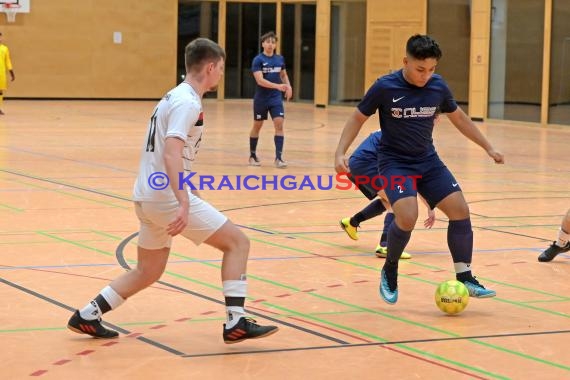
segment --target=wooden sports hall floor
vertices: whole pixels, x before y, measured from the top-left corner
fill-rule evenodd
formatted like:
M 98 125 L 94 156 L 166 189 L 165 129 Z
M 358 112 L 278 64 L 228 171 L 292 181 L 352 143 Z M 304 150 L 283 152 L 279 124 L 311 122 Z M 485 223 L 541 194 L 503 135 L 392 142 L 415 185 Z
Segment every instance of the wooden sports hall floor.
M 7 101 L 0 123 L 0 334 L 3 379 L 333 379 L 470 379 L 570 379 L 570 255 L 562 255 L 550 263 L 537 263 L 537 255 L 554 240 L 562 216 L 570 206 L 569 155 L 570 127 L 546 129 L 517 123 L 481 123 L 481 128 L 506 156 L 506 165 L 494 165 L 481 149 L 461 136 L 444 117 L 435 130 L 436 148 L 461 183 L 470 206 L 475 236 L 474 272 L 483 284 L 498 291 L 494 299 L 471 299 L 466 311 L 454 317 L 441 314 L 432 299 L 436 285 L 455 276 L 446 241 L 447 223 L 440 213 L 432 231 L 423 229 L 424 209 L 407 250 L 414 258 L 400 264 L 400 302 L 388 307 L 378 296 L 378 273 L 383 261 L 373 255 L 383 217 L 364 223 L 358 242 L 349 240 L 337 223 L 368 203 L 358 192 L 335 190 L 205 190 L 203 196 L 237 223 L 251 239 L 248 310 L 261 324 L 279 324 L 280 331 L 269 338 L 225 346 L 221 336 L 224 311 L 220 277 L 220 254 L 207 246 L 196 247 L 181 237 L 175 240 L 167 270 L 159 283 L 137 295 L 104 319 L 122 335 L 114 341 L 97 340 L 70 332 L 65 327 L 71 312 L 93 298 L 104 285 L 134 264 L 138 223 L 129 200 L 147 123 L 155 102 Z M 258 148 L 263 167 L 247 167 L 251 101 L 205 101 L 205 134 L 195 170 L 201 175 L 223 176 L 268 175 L 324 176 L 333 174 L 333 155 L 343 123 L 354 108 L 317 109 L 308 104 L 286 104 L 285 157 L 291 166 L 285 170 L 273 168 L 273 127 L 266 123 Z M 369 120 L 352 148 L 378 125 Z

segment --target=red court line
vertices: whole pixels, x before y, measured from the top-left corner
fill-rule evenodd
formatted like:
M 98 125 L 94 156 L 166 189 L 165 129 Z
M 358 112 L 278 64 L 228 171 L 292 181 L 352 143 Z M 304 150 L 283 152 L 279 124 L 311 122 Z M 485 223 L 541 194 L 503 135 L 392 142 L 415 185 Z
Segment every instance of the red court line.
M 34 372 L 29 375 L 30 376 L 40 376 L 49 371 L 46 370 L 38 370 Z
M 386 346 L 381 346 L 381 348 L 387 349 L 419 360 L 438 366 L 444 368 L 472 377 L 477 379 L 488 380 L 488 379 L 460 369 L 456 368 L 437 362 L 428 359 L 396 349 L 392 347 Z
M 65 364 L 69 362 L 71 362 L 71 360 L 67 359 L 62 359 L 57 361 L 51 364 L 56 365 L 61 365 Z

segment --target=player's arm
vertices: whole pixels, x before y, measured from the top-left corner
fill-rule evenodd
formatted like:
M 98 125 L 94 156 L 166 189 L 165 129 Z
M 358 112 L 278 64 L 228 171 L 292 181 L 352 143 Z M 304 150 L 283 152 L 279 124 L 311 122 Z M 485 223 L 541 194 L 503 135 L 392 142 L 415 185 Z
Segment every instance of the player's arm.
M 284 92 L 287 90 L 287 85 L 283 83 L 279 84 L 280 83 L 274 83 L 264 78 L 263 79 L 263 75 L 262 71 L 256 71 L 252 73 L 254 77 L 256 81 L 256 82 L 259 86 L 271 89 L 275 89 Z
M 185 143 L 184 141 L 177 137 L 167 137 L 165 141 L 165 147 L 163 157 L 168 178 L 170 179 L 170 187 L 179 203 L 179 207 L 175 219 L 167 226 L 167 232 L 172 236 L 179 234 L 187 226 L 188 222 L 189 205 L 190 205 L 188 193 L 185 188 L 178 183 L 179 173 L 184 173 L 183 160 L 183 151 Z
M 292 96 L 292 89 L 287 73 L 285 69 L 282 69 L 280 73 L 280 76 L 282 83 L 287 85 L 287 88 L 285 92 L 285 96 L 286 100 L 290 100 L 290 99 Z
M 364 123 L 369 117 L 365 115 L 357 109 L 356 109 L 346 122 L 341 135 L 335 154 L 335 169 L 337 173 L 345 173 L 349 172 L 347 160 L 345 156 L 346 152 L 358 134 Z
M 491 144 L 467 115 L 463 111 L 459 106 L 455 111 L 447 114 L 448 118 L 453 124 L 462 134 L 485 150 L 490 157 L 494 159 L 495 163 L 500 164 L 504 164 L 504 158 L 503 154 L 495 150 Z

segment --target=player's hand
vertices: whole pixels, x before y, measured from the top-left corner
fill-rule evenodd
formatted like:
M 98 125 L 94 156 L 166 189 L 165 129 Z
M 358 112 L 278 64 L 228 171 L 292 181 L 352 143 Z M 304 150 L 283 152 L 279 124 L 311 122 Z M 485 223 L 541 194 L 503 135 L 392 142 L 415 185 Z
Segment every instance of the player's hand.
M 345 173 L 349 173 L 350 171 L 348 166 L 348 162 L 347 158 L 343 155 L 338 155 L 336 156 L 335 157 L 335 171 L 340 174 Z
M 494 150 L 495 149 L 489 149 L 491 150 L 487 151 L 488 155 L 492 158 L 493 158 L 496 164 L 504 164 L 504 158 L 503 154 L 499 152 Z
M 188 205 L 180 205 L 178 209 L 176 214 L 176 218 L 167 226 L 167 233 L 171 236 L 175 236 L 183 231 L 186 227 L 188 223 L 189 207 Z
M 11 81 L 14 81 L 15 79 L 15 74 L 12 72 L 10 72 L 11 77 Z
M 290 85 L 286 85 L 287 87 L 287 89 L 285 91 L 285 98 L 288 102 L 291 99 L 292 95 L 292 87 Z
M 424 220 L 424 226 L 425 228 L 430 229 L 432 228 L 435 222 L 435 211 L 432 209 L 428 208 L 428 218 Z

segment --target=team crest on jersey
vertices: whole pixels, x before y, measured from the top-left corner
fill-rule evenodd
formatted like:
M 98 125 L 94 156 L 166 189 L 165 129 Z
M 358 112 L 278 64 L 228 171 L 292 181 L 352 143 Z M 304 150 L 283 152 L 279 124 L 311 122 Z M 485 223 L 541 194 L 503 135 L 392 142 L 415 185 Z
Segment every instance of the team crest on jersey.
M 419 107 L 419 111 L 416 107 L 410 107 L 408 108 L 391 108 L 392 117 L 397 118 L 427 118 L 432 117 L 435 113 L 438 107 Z
M 263 66 L 262 71 L 264 74 L 269 73 L 280 73 L 281 71 L 281 67 L 264 67 Z

